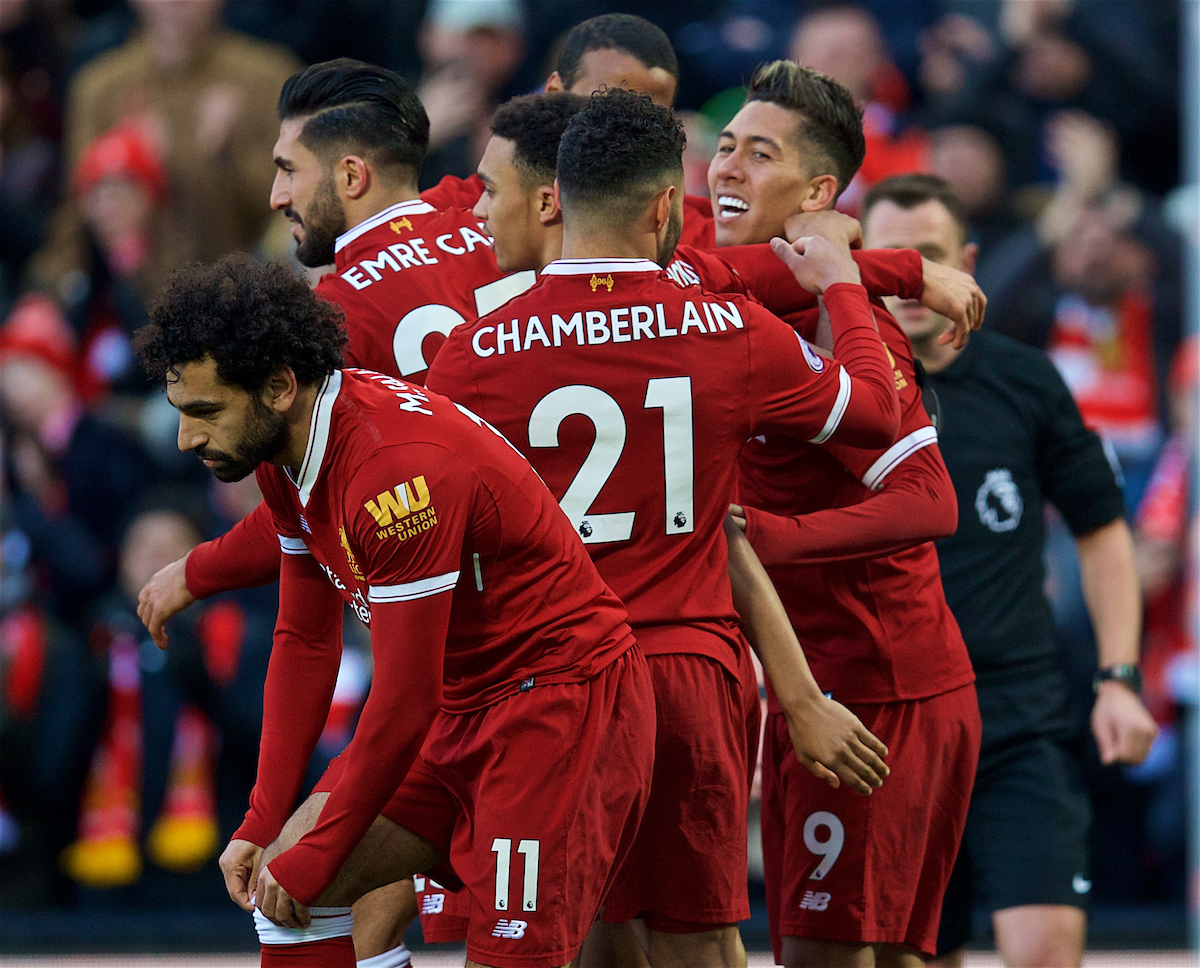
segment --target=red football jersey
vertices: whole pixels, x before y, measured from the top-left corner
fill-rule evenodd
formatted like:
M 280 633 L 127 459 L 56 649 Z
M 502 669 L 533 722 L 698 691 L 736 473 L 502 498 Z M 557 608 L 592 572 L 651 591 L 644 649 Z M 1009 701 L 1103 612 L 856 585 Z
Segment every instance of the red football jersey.
M 716 296 L 698 287 L 681 287 L 653 262 L 639 259 L 561 260 L 546 267 L 538 284 L 496 313 L 452 332 L 429 373 L 429 386 L 467 405 L 501 430 L 534 464 L 586 544 L 605 579 L 624 602 L 646 652 L 701 652 L 728 664 L 735 662 L 731 626 L 736 620 L 728 580 L 722 523 L 736 484 L 736 457 L 748 436 L 779 431 L 823 443 L 836 431 L 849 442 L 890 441 L 896 427 L 891 373 L 871 321 L 865 292 L 860 286 L 831 286 L 826 298 L 844 336 L 837 346 L 862 364 L 854 381 L 838 362 L 822 360 L 792 329 L 743 296 Z
M 440 211 L 418 198 L 389 207 L 340 236 L 335 243 L 335 271 L 320 278 L 316 293 L 338 304 L 344 312 L 349 341 L 345 353 L 347 365 L 364 367 L 422 384 L 427 368 L 443 338 L 453 327 L 493 309 L 533 283 L 533 272 L 504 275 L 498 270 L 490 239 L 470 211 L 456 208 Z
M 973 681 L 973 672 L 961 634 L 944 597 L 935 545 L 929 540 L 887 555 L 852 554 L 842 559 L 833 547 L 807 548 L 800 559 L 777 552 L 784 542 L 759 540 L 753 514 L 749 514 L 747 531 L 787 609 L 817 683 L 841 702 L 873 703 L 921 698 L 942 693 Z M 907 337 L 884 309 L 873 307 L 892 362 L 902 409 L 901 427 L 895 444 L 885 449 L 862 449 L 834 444 L 822 449 L 791 439 L 770 436 L 749 441 L 741 454 L 739 487 L 741 504 L 788 518 L 799 515 L 797 533 L 806 532 L 805 515 L 822 519 L 822 536 L 851 541 L 854 529 L 886 527 L 886 523 L 831 510 L 861 507 L 868 512 L 872 495 L 896 475 L 915 476 L 918 487 L 954 492 L 936 446 L 937 437 L 924 408 Z M 816 321 L 815 311 L 806 320 L 810 337 Z M 782 711 L 773 695 L 768 693 L 772 711 Z
M 278 530 L 283 553 L 311 553 L 361 620 L 370 625 L 370 604 L 455 590 L 444 668 L 444 708 L 455 713 L 480 708 L 516 691 L 524 680 L 577 682 L 591 678 L 629 645 L 624 607 L 604 584 L 537 474 L 503 437 L 444 397 L 379 373 L 352 369 L 335 372 L 321 392 L 303 470 L 296 482 L 283 469 L 261 464 L 257 476 Z

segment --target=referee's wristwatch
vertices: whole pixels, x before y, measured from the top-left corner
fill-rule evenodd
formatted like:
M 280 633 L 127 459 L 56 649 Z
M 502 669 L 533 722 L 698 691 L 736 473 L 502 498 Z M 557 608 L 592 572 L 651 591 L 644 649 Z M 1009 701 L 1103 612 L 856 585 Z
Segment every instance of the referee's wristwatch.
M 1139 667 L 1133 664 L 1115 664 L 1097 670 L 1093 677 L 1093 685 L 1094 691 L 1098 692 L 1102 682 L 1111 680 L 1120 682 L 1136 694 L 1141 694 L 1142 688 L 1142 676 Z

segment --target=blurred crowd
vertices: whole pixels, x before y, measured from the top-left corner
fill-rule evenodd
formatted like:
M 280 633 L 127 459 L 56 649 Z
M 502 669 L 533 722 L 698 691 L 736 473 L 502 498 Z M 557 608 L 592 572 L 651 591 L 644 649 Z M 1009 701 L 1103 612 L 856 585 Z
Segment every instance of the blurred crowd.
M 1182 901 L 1185 888 L 1181 707 L 1197 701 L 1185 671 L 1195 648 L 1196 535 L 1192 474 L 1196 454 L 1197 341 L 1182 339 L 1182 241 L 1197 234 L 1197 186 L 1181 186 L 1178 41 L 1182 0 L 878 0 L 833 5 L 812 0 L 570 0 L 0 0 L 0 725 L 0 865 L 19 865 L 21 878 L 0 877 L 0 907 L 130 903 L 208 868 L 238 819 L 253 778 L 265 667 L 276 605 L 271 587 L 213 599 L 179 617 L 166 654 L 155 648 L 136 617 L 137 590 L 158 569 L 238 520 L 259 500 L 252 480 L 222 485 L 175 448 L 175 414 L 136 368 L 129 338 L 146 319 L 146 304 L 173 266 L 241 250 L 290 261 L 288 223 L 268 206 L 279 86 L 300 65 L 346 54 L 393 68 L 416 83 L 431 120 L 431 147 L 420 185 L 475 171 L 494 107 L 550 75 L 563 31 L 590 15 L 626 10 L 664 28 L 680 58 L 679 108 L 689 126 L 688 190 L 702 195 L 717 133 L 742 102 L 742 86 L 757 63 L 787 56 L 840 80 L 864 106 L 868 156 L 840 206 L 853 214 L 867 187 L 890 174 L 927 170 L 948 179 L 965 202 L 981 253 L 976 275 L 990 300 L 986 325 L 1048 351 L 1121 470 L 1145 594 L 1145 693 L 1162 735 L 1142 768 L 1092 768 L 1096 807 L 1094 876 L 1097 901 Z M 1081 743 L 1095 662 L 1068 531 L 1052 522 L 1046 557 L 1067 667 L 1079 691 Z M 347 739 L 370 673 L 361 642 L 351 641 L 322 750 L 331 756 Z

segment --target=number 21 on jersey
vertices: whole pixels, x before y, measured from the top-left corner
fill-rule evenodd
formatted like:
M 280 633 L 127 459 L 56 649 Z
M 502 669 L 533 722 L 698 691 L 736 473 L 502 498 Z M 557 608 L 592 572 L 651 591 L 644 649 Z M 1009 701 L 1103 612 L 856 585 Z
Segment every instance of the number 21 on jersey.
M 544 396 L 532 410 L 529 423 L 530 447 L 559 447 L 559 427 L 566 418 L 576 413 L 587 417 L 595 426 L 595 441 L 559 503 L 586 544 L 630 540 L 636 512 L 589 513 L 591 508 L 611 476 L 625 449 L 627 434 L 626 416 L 613 396 L 596 387 L 578 384 L 561 387 Z M 663 470 L 665 489 L 665 533 L 671 535 L 691 533 L 694 529 L 693 442 L 691 380 L 689 376 L 649 379 L 643 408 L 663 410 Z

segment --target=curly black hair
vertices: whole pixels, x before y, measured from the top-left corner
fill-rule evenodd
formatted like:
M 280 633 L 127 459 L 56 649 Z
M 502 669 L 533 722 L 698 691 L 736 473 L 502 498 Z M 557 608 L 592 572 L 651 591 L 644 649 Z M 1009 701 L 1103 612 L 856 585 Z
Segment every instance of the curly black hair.
M 838 180 L 838 195 L 846 188 L 862 164 L 866 149 L 861 110 L 848 90 L 832 78 L 791 61 L 781 60 L 760 65 L 752 76 L 745 102 L 762 101 L 776 104 L 798 114 L 797 142 L 804 153 L 806 163 L 823 166 L 829 170 L 813 174 L 834 174 Z
M 211 264 L 194 263 L 182 266 L 173 273 L 148 310 L 151 322 L 137 331 L 132 344 L 150 379 L 162 383 L 181 366 L 210 357 L 216 362 L 216 374 L 224 383 L 257 393 L 280 367 L 290 366 L 299 382 L 310 386 L 344 363 L 341 349 L 347 339 L 338 307 L 316 296 L 305 282 L 279 263 L 260 264 L 248 255 L 238 253 Z
M 315 154 L 327 159 L 330 154 L 350 148 L 362 153 L 380 167 L 404 166 L 414 173 L 420 168 L 428 147 L 429 120 L 423 105 L 411 85 L 397 72 L 345 57 L 315 64 L 292 75 L 283 85 L 278 104 L 280 121 L 308 117 L 298 139 Z
M 672 111 L 653 102 L 649 96 L 619 88 L 596 92 L 588 100 L 587 106 L 570 120 L 560 142 L 557 160 L 557 175 L 564 208 L 603 206 L 609 210 L 625 201 L 624 209 L 631 214 L 640 210 L 646 198 L 682 174 L 682 155 L 686 142 L 683 125 Z
M 573 27 L 565 37 L 556 68 L 566 88 L 572 87 L 578 78 L 581 59 L 588 52 L 599 50 L 617 50 L 631 55 L 648 68 L 661 68 L 677 79 L 680 75 L 677 59 L 669 38 L 663 30 L 649 21 L 635 15 L 622 13 L 609 13 L 587 19 Z
M 492 120 L 491 129 L 493 135 L 514 142 L 514 162 L 520 176 L 522 189 L 528 191 L 537 185 L 552 183 L 556 176 L 558 150 L 561 138 L 571 118 L 588 104 L 588 98 L 566 92 L 555 92 L 525 95 L 513 98 L 498 109 Z

